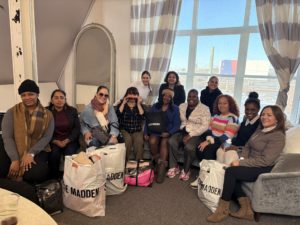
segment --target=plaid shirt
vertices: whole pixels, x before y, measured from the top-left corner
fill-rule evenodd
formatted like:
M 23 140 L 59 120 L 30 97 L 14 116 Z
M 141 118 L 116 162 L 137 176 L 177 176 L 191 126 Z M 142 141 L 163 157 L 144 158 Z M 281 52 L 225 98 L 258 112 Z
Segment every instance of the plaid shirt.
M 137 105 L 133 108 L 131 110 L 127 104 L 125 105 L 122 114 L 119 109 L 119 108 L 121 104 L 119 104 L 116 113 L 117 113 L 120 129 L 121 131 L 122 129 L 130 133 L 138 132 L 142 130 L 142 123 L 144 119 L 144 115 L 140 115 L 138 109 Z

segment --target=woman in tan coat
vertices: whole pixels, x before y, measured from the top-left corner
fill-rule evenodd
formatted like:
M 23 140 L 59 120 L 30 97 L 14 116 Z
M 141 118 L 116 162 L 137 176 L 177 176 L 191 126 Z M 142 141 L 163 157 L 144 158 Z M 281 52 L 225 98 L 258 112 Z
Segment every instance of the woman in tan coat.
M 226 218 L 230 214 L 231 216 L 243 219 L 253 220 L 254 214 L 251 208 L 250 199 L 246 196 L 241 187 L 241 182 L 254 182 L 261 173 L 270 173 L 276 161 L 283 149 L 285 144 L 285 133 L 284 114 L 278 106 L 271 105 L 264 107 L 260 115 L 261 125 L 251 137 L 242 151 L 240 159 L 232 162 L 230 167 L 226 169 L 222 195 L 217 210 L 206 219 L 210 222 L 219 222 Z M 229 205 L 232 197 L 236 197 L 241 207 L 236 213 L 229 213 Z

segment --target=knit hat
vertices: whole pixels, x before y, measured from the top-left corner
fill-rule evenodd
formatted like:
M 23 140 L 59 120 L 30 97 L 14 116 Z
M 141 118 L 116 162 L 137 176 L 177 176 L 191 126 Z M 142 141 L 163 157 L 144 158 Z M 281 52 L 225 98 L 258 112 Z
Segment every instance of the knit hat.
M 18 89 L 18 92 L 20 95 L 25 92 L 33 92 L 39 94 L 39 88 L 36 83 L 32 80 L 27 79 L 25 80 L 21 83 L 21 84 Z

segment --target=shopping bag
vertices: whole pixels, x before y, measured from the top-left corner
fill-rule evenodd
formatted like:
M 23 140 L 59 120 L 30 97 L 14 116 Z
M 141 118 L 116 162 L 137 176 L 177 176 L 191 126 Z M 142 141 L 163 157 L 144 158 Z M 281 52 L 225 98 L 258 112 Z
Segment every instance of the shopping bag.
M 200 169 L 198 179 L 198 196 L 201 201 L 213 212 L 215 212 L 219 202 L 219 200 L 222 194 L 224 180 L 225 170 L 227 166 L 226 164 L 223 164 L 215 160 L 203 160 L 199 163 Z
M 66 207 L 83 214 L 92 217 L 101 216 L 105 216 L 105 201 L 106 197 L 105 190 L 105 184 L 106 180 L 103 159 L 103 157 L 100 153 L 94 152 L 87 154 L 88 158 L 81 160 L 82 164 L 74 160 L 77 155 L 67 156 L 65 158 L 65 162 L 63 182 L 63 202 Z M 89 164 L 86 164 L 87 159 Z
M 126 166 L 125 183 L 129 185 L 145 187 L 152 186 L 153 181 L 154 179 L 154 172 L 152 163 L 150 161 L 138 160 L 140 161 L 132 160 L 127 162 Z
M 95 150 L 97 152 L 102 154 L 103 158 L 106 176 L 106 195 L 114 195 L 123 193 L 126 189 L 128 187 L 124 183 L 125 159 L 126 161 L 126 148 L 124 143 L 119 144 L 111 145 L 104 146 Z

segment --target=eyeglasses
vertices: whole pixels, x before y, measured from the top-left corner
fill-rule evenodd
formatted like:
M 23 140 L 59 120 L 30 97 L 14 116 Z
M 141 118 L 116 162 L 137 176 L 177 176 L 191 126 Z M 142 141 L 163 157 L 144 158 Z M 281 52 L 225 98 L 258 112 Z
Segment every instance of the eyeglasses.
M 107 94 L 101 93 L 97 94 L 101 97 L 103 97 L 108 98 L 110 96 Z

